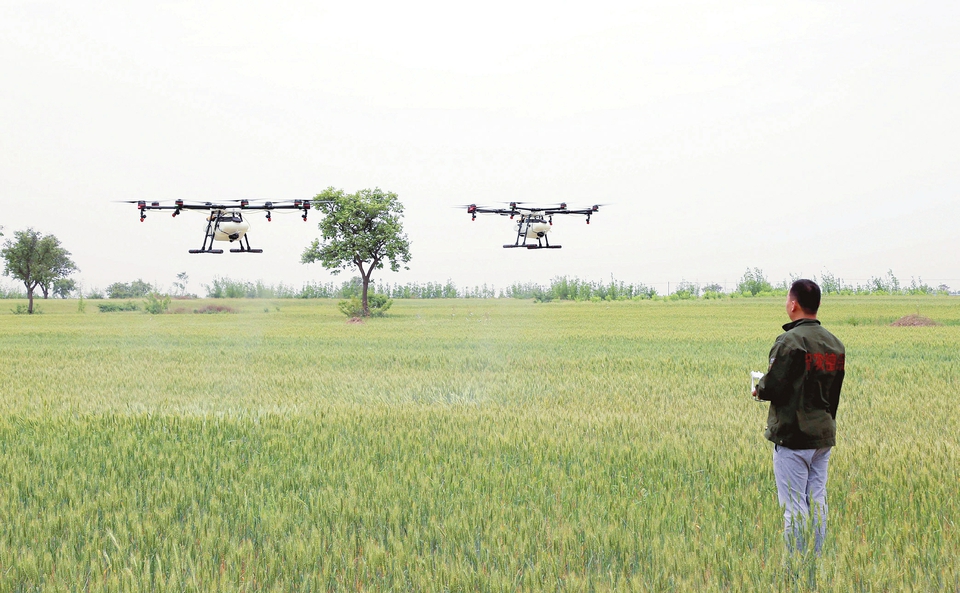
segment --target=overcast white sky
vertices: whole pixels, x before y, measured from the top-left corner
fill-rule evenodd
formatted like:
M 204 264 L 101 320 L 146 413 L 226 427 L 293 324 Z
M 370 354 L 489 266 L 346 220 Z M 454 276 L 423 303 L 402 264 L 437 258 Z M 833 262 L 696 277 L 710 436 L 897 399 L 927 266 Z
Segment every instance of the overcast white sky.
M 169 288 L 177 273 L 188 272 L 193 293 L 216 276 L 298 286 L 307 281 L 342 281 L 317 264 L 299 264 L 301 251 L 318 235 L 317 216 L 305 224 L 293 213 L 268 223 L 254 215 L 250 238 L 265 254 L 189 255 L 202 242 L 202 216 L 154 213 L 141 225 L 135 206 L 113 200 L 308 199 L 330 185 L 350 191 L 375 186 L 397 193 L 406 208 L 405 225 L 414 253 L 409 271 L 377 275 L 388 282 L 454 281 L 460 286 L 549 280 L 562 275 L 658 285 L 681 280 L 735 284 L 747 267 L 760 267 L 771 280 L 830 271 L 851 282 L 887 273 L 960 287 L 960 107 L 960 4 L 953 2 L 562 2 L 172 2 L 0 0 L 0 222 L 7 236 L 28 226 L 58 237 L 82 270 L 77 277 L 87 288 L 140 278 Z M 556 221 L 550 237 L 562 250 L 502 250 L 514 237 L 510 221 L 496 217 L 473 221 L 457 204 L 511 201 L 606 205 L 587 227 L 579 217 Z

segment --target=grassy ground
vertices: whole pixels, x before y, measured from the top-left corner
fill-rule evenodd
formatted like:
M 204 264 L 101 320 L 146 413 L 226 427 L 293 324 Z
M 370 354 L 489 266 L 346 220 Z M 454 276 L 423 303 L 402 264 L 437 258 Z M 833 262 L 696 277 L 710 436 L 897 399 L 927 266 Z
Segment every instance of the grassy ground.
M 234 314 L 191 314 L 211 301 L 180 303 L 182 314 L 100 313 L 91 301 L 81 315 L 75 301 L 41 301 L 42 315 L 0 315 L 0 590 L 248 591 L 367 590 L 805 590 L 814 586 L 806 568 L 799 577 L 785 566 L 769 444 L 761 436 L 767 410 L 748 397 L 749 370 L 764 370 L 767 351 L 786 320 L 780 298 L 700 302 L 534 303 L 510 300 L 397 301 L 386 318 L 349 325 L 330 301 L 216 301 L 237 309 Z M 960 590 L 960 507 L 956 483 L 960 460 L 960 298 L 859 297 L 825 300 L 820 318 L 847 346 L 848 369 L 839 416 L 839 441 L 831 462 L 829 535 L 825 555 L 816 564 L 816 588 L 827 591 Z M 944 324 L 938 327 L 889 327 L 890 320 L 918 312 Z

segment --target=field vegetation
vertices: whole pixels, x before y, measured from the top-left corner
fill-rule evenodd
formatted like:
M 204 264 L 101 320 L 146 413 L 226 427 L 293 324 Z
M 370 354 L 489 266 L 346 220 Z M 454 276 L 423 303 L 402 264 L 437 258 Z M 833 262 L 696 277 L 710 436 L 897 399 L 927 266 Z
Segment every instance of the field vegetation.
M 831 461 L 829 535 L 814 581 L 785 567 L 781 512 L 777 506 L 769 444 L 761 436 L 767 410 L 748 396 L 749 370 L 761 370 L 785 316 L 781 298 L 536 303 L 513 299 L 397 300 L 384 317 L 348 324 L 334 300 L 190 300 L 189 312 L 227 307 L 223 316 L 168 314 L 100 313 L 97 301 L 48 301 L 42 315 L 27 317 L 0 308 L 0 590 L 7 591 L 615 591 L 715 590 L 960 591 L 960 499 L 957 495 L 960 443 L 960 298 L 827 296 L 820 317 L 847 344 L 848 373 L 839 414 L 839 441 Z M 890 321 L 918 313 L 941 324 L 933 327 L 890 327 Z

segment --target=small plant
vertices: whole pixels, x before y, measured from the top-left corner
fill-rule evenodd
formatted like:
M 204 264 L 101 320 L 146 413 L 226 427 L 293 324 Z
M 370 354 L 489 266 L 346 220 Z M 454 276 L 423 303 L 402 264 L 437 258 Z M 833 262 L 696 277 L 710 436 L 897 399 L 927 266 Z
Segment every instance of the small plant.
M 16 315 L 23 315 L 30 314 L 29 306 L 21 304 L 17 304 L 15 308 L 10 311 Z M 36 305 L 33 310 L 33 314 L 38 314 L 42 313 L 41 309 Z

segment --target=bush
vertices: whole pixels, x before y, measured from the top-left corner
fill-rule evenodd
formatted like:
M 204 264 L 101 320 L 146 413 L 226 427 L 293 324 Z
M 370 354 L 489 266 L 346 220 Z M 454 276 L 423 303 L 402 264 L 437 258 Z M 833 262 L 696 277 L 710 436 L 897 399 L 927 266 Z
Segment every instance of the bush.
M 392 305 L 392 299 L 388 299 L 386 295 L 373 293 L 368 295 L 369 317 L 382 317 L 385 313 Z M 358 318 L 363 316 L 362 302 L 359 297 L 355 296 L 348 300 L 340 301 L 337 306 L 343 314 L 351 318 Z
M 363 312 L 361 299 L 357 297 L 353 297 L 348 300 L 340 301 L 338 305 L 339 310 L 345 315 L 350 318 L 358 318 L 362 316 Z
M 130 283 L 114 283 L 107 287 L 107 293 L 110 299 L 124 299 L 144 297 L 155 289 L 150 284 L 139 279 Z
M 168 295 L 161 295 L 155 292 L 152 292 L 147 295 L 145 302 L 145 311 L 151 314 L 160 314 L 166 312 L 169 308 L 171 301 L 171 297 Z
M 110 302 L 98 304 L 99 310 L 104 313 L 112 312 L 133 311 L 139 311 L 140 307 L 138 304 L 132 301 L 128 301 L 124 303 L 112 303 Z
M 698 284 L 682 281 L 678 286 L 675 292 L 669 296 L 670 300 L 694 300 L 699 297 L 700 289 Z

